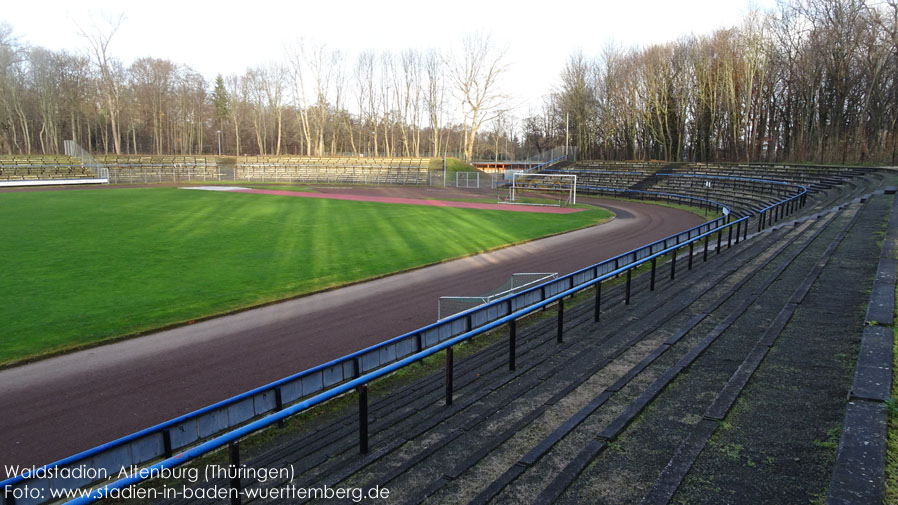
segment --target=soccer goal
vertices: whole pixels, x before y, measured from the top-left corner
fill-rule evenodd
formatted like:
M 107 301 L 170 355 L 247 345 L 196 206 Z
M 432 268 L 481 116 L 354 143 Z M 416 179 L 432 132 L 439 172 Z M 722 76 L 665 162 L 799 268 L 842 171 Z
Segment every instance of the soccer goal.
M 509 279 L 501 286 L 487 293 L 475 296 L 444 296 L 439 298 L 438 305 L 438 319 L 441 320 L 464 311 L 490 302 L 508 295 L 515 294 L 526 289 L 557 278 L 557 273 L 513 273 Z
M 514 172 L 511 176 L 507 199 L 502 203 L 538 205 L 565 206 L 576 205 L 577 176 L 572 174 L 544 174 L 520 172 Z

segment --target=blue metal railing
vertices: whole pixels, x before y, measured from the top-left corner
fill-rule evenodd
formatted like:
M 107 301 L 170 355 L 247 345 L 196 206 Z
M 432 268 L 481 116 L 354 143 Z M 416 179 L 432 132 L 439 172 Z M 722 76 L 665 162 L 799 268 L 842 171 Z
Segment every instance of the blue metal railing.
M 715 233 L 734 226 L 747 233 L 749 216 L 727 223 L 728 217 L 716 219 L 518 293 L 460 313 L 435 323 L 179 417 L 44 466 L 37 471 L 90 464 L 93 468 L 120 468 L 165 458 L 150 468 L 175 466 L 324 401 L 476 335 L 483 333 L 604 280 Z M 32 478 L 29 471 L 0 483 L 0 501 L 6 505 L 12 502 L 5 494 L 25 485 L 50 487 L 51 483 Z M 768 207 L 764 211 L 790 206 L 789 213 L 805 203 L 805 191 Z M 56 488 L 74 490 L 96 482 L 61 482 Z M 125 479 L 100 489 L 122 488 L 140 481 Z M 684 199 L 704 201 L 700 198 L 669 194 Z M 759 230 L 765 225 L 763 215 L 758 215 Z M 197 445 L 174 456 L 175 451 L 198 443 Z M 101 498 L 98 489 L 89 501 Z M 43 501 L 16 501 L 17 505 Z M 721 203 L 709 202 L 723 209 Z

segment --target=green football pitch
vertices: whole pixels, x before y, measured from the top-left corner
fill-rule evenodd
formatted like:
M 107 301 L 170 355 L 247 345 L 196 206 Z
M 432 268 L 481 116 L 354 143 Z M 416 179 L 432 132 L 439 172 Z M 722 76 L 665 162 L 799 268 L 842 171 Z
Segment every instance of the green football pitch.
M 172 188 L 4 193 L 0 197 L 0 221 L 4 222 L 0 250 L 0 322 L 0 365 L 158 328 L 446 260 L 590 225 L 611 217 L 602 208 L 561 215 L 373 203 L 220 192 L 186 191 Z

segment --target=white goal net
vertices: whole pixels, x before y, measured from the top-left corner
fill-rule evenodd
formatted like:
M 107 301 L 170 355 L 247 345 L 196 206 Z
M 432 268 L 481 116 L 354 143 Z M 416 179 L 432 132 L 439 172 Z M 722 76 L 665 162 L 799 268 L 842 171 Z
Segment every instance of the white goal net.
M 569 206 L 576 205 L 577 176 L 572 174 L 546 174 L 519 172 L 514 172 L 511 176 L 507 198 L 503 203 L 538 205 Z

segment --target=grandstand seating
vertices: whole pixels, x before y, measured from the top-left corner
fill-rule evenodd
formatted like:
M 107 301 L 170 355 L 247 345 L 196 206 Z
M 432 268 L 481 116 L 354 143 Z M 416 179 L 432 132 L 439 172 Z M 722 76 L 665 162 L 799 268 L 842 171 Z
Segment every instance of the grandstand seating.
M 760 163 L 714 164 L 652 162 L 625 162 L 581 161 L 567 167 L 548 171 L 554 173 L 568 173 L 578 175 L 578 192 L 622 196 L 634 196 L 622 190 L 635 190 L 660 193 L 687 194 L 711 200 L 726 205 L 738 216 L 755 213 L 774 202 L 795 194 L 798 190 L 798 185 L 802 185 L 812 192 L 820 192 L 842 184 L 851 184 L 852 179 L 876 171 L 869 167 L 796 166 Z M 777 184 L 748 179 L 762 179 L 782 182 L 787 184 Z M 711 186 L 705 185 L 710 180 Z
M 236 176 L 237 180 L 343 183 L 416 185 L 427 184 L 430 158 L 406 158 L 332 157 L 268 156 L 245 156 L 238 159 L 236 165 Z
M 109 169 L 109 179 L 111 183 L 132 183 L 167 182 L 220 180 L 216 159 L 203 156 L 130 156 L 100 155 L 95 158 L 99 164 Z
M 31 181 L 94 178 L 95 174 L 81 164 L 77 158 L 61 155 L 5 155 L 0 157 L 0 181 Z

